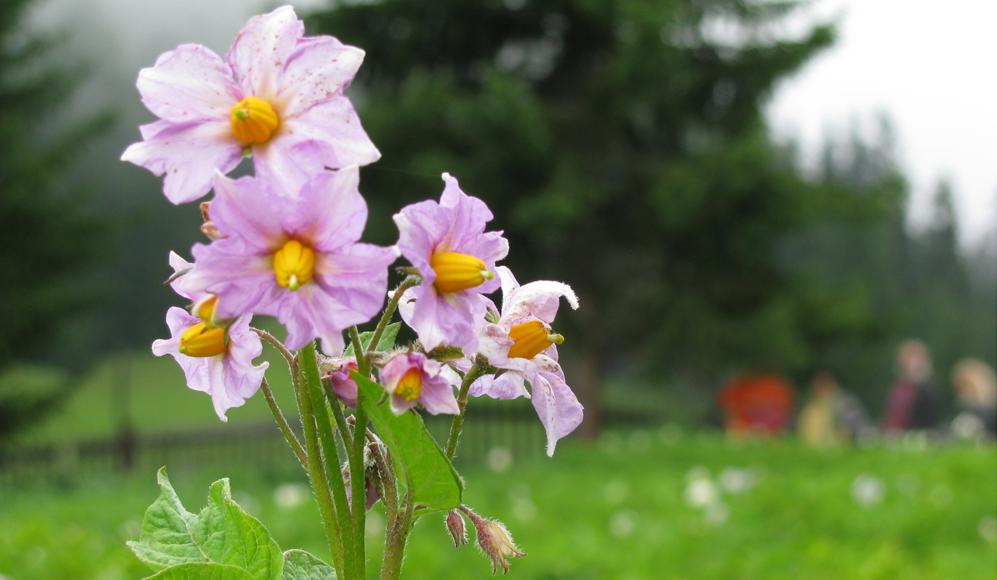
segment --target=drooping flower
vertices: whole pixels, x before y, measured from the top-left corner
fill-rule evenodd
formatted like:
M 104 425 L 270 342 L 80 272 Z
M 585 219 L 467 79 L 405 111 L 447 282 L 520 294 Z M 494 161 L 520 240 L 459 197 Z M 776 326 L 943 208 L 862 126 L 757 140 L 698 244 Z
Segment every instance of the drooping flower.
M 422 284 L 407 290 L 400 303 L 399 310 L 405 322 L 415 330 L 423 346 L 428 350 L 443 344 L 462 348 L 468 354 L 476 349 L 475 323 L 484 316 L 487 302 L 482 295 L 492 292 L 500 286 L 494 275 L 495 263 L 508 254 L 508 243 L 501 232 L 485 232 L 485 225 L 494 217 L 484 202 L 463 192 L 456 179 L 444 172 L 445 187 L 439 202 L 429 200 L 407 206 L 393 217 L 400 233 L 399 246 L 402 254 L 422 275 Z
M 352 376 L 351 372 L 359 369 L 355 357 L 331 357 L 320 363 L 320 368 L 329 381 L 332 392 L 348 406 L 356 408 L 358 387 Z
M 459 409 L 454 393 L 454 384 L 451 375 L 446 372 L 444 365 L 418 352 L 399 352 L 389 358 L 379 372 L 381 383 L 390 395 L 390 407 L 395 414 L 399 415 L 421 403 L 430 414 L 459 414 Z
M 566 382 L 563 372 L 558 362 L 557 345 L 563 342 L 563 337 L 553 332 L 551 326 L 558 310 L 560 298 L 564 297 L 573 308 L 578 309 L 578 299 L 569 285 L 552 281 L 536 281 L 520 286 L 508 267 L 497 267 L 503 291 L 502 312 L 491 314 L 498 322 L 485 322 L 479 325 L 480 346 L 478 352 L 488 358 L 490 364 L 505 371 L 499 375 L 487 375 L 476 380 L 471 386 L 470 394 L 505 400 L 525 396 L 530 398 L 547 434 L 547 454 L 552 457 L 558 440 L 570 434 L 582 422 L 583 408 Z M 527 383 L 531 386 L 531 391 L 526 390 Z
M 166 321 L 171 334 L 170 338 L 153 341 L 152 352 L 157 356 L 170 355 L 178 362 L 186 377 L 188 387 L 194 390 L 207 393 L 211 396 L 215 412 L 222 421 L 227 421 L 226 413 L 229 408 L 242 406 L 247 399 L 255 394 L 261 386 L 268 363 L 253 364 L 253 360 L 262 354 L 262 344 L 258 336 L 249 329 L 250 315 L 240 316 L 227 326 L 213 326 L 179 307 L 172 307 L 167 312 Z
M 459 509 L 467 514 L 475 528 L 478 546 L 484 555 L 491 560 L 493 576 L 500 567 L 507 574 L 510 568 L 508 558 L 524 558 L 526 554 L 517 546 L 506 526 L 501 521 L 482 517 L 466 506 L 462 505 Z
M 468 539 L 466 527 L 463 517 L 457 509 L 449 510 L 445 519 L 445 523 L 447 530 L 450 534 L 456 548 L 468 543 Z
M 252 153 L 257 175 L 290 182 L 285 189 L 293 194 L 305 179 L 324 167 L 336 169 L 354 164 L 365 165 L 381 156 L 364 131 L 353 106 L 344 93 L 363 60 L 364 52 L 328 36 L 304 37 L 304 26 L 289 5 L 267 14 L 253 17 L 238 35 L 224 59 L 202 45 L 184 44 L 160 56 L 153 67 L 142 69 L 136 83 L 144 104 L 159 120 L 140 127 L 142 140 L 127 148 L 121 159 L 149 169 L 158 176 L 165 175 L 164 192 L 168 200 L 178 204 L 198 199 L 209 192 L 215 171 L 231 172 L 245 153 Z
M 184 288 L 217 294 L 219 316 L 223 318 L 249 312 L 276 317 L 288 330 L 286 346 L 297 350 L 314 338 L 322 338 L 325 353 L 337 356 L 343 349 L 342 329 L 371 320 L 386 300 L 387 268 L 398 256 L 397 250 L 358 242 L 367 218 L 367 205 L 358 191 L 359 169 L 354 165 L 336 172 L 324 171 L 309 179 L 295 196 L 279 189 L 280 185 L 264 178 L 244 177 L 234 181 L 219 174 L 215 181 L 216 196 L 210 207 L 212 220 L 224 238 L 194 246 L 195 267 L 184 276 Z

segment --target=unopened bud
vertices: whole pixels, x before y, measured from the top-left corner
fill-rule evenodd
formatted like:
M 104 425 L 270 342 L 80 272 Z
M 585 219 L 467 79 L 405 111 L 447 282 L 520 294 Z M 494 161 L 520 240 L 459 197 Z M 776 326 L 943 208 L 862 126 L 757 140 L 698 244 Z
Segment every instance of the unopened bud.
M 521 558 L 527 556 L 516 545 L 509 531 L 500 521 L 481 517 L 465 506 L 460 506 L 461 510 L 470 517 L 475 527 L 478 545 L 481 550 L 492 561 L 492 574 L 496 574 L 498 567 L 502 568 L 504 574 L 509 572 L 509 558 Z
M 452 537 L 455 547 L 459 547 L 468 543 L 467 533 L 463 516 L 455 509 L 449 511 L 446 518 L 446 527 Z

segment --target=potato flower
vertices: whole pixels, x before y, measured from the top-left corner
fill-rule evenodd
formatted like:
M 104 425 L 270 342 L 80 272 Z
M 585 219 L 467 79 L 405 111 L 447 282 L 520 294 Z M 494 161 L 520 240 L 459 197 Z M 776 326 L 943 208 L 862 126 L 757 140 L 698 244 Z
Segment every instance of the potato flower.
M 374 162 L 381 156 L 364 131 L 353 106 L 344 93 L 364 59 L 364 50 L 348 46 L 329 36 L 305 37 L 303 24 L 289 5 L 251 18 L 223 58 L 200 44 L 184 44 L 160 56 L 154 65 L 141 71 L 136 84 L 145 105 L 159 120 L 139 127 L 143 140 L 128 146 L 121 159 L 143 167 L 164 178 L 164 194 L 175 205 L 195 200 L 209 193 L 216 170 L 226 174 L 236 168 L 244 154 L 252 156 L 257 175 L 288 183 L 283 190 L 294 192 L 310 176 L 326 167 L 334 169 Z
M 493 219 L 493 215 L 484 202 L 463 192 L 455 178 L 444 172 L 445 187 L 439 202 L 428 200 L 407 206 L 394 216 L 400 235 L 398 246 L 402 254 L 419 272 L 422 278 L 422 284 L 406 291 L 401 300 L 399 310 L 406 323 L 415 330 L 424 348 L 430 350 L 440 345 L 448 345 L 462 348 L 465 353 L 473 352 L 477 345 L 475 322 L 484 316 L 487 302 L 482 296 L 499 288 L 499 282 L 494 275 L 495 263 L 508 254 L 508 243 L 501 232 L 484 232 L 486 223 Z
M 547 454 L 552 457 L 558 440 L 570 434 L 582 422 L 583 408 L 568 385 L 558 361 L 556 345 L 563 342 L 563 337 L 553 332 L 550 326 L 557 314 L 560 298 L 564 297 L 572 308 L 578 309 L 578 299 L 569 285 L 552 281 L 536 281 L 520 286 L 509 269 L 503 266 L 497 269 L 502 284 L 503 300 L 501 313 L 492 311 L 489 317 L 496 322 L 486 321 L 479 325 L 479 353 L 487 357 L 490 364 L 504 372 L 479 378 L 471 386 L 470 394 L 506 400 L 525 396 L 530 398 L 547 435 Z M 531 392 L 525 387 L 528 382 Z

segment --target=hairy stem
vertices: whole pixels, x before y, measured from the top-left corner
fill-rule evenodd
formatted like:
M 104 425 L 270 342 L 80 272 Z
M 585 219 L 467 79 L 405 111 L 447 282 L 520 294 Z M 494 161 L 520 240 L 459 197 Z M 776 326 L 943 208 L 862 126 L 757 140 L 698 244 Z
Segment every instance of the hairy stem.
M 402 296 L 406 290 L 420 283 L 422 279 L 416 275 L 409 275 L 404 279 L 394 291 L 375 328 L 367 347 L 367 354 L 375 351 L 385 329 L 393 317 Z
M 310 400 L 314 410 L 315 422 L 325 460 L 325 466 L 334 504 L 338 526 L 343 532 L 344 557 L 349 561 L 357 546 L 346 534 L 350 528 L 348 500 L 345 491 L 345 486 L 340 466 L 341 462 L 326 407 L 326 400 L 318 369 L 314 343 L 310 343 L 299 352 L 302 374 L 305 379 Z M 356 573 L 356 570 L 350 570 L 346 577 Z
M 305 450 L 300 443 L 288 423 L 274 396 L 267 380 L 264 378 L 262 382 L 261 387 L 268 405 L 274 418 L 275 422 L 298 461 L 307 473 L 308 470 L 308 459 Z
M 385 540 L 384 554 L 380 576 L 381 580 L 395 580 L 399 578 L 408 536 L 412 525 L 414 503 L 409 490 L 403 503 L 405 509 L 399 513 L 394 520 L 389 522 Z M 411 481 L 408 480 L 407 489 L 411 490 Z
M 314 409 L 308 386 L 300 384 L 309 382 L 309 373 L 295 373 L 294 382 L 301 421 L 303 426 L 308 465 L 308 475 L 319 507 L 336 570 L 340 576 L 346 577 L 344 545 L 341 533 L 342 527 L 337 517 L 337 510 L 334 508 L 318 438 Z M 311 360 L 314 367 L 314 346 L 310 344 L 301 351 L 311 351 Z M 308 367 L 308 358 L 305 354 L 305 366 Z M 317 377 L 317 367 L 315 367 L 315 373 Z M 342 488 L 342 478 L 339 484 Z
M 353 444 L 352 436 L 346 422 L 342 407 L 338 399 L 327 389 L 326 393 L 332 413 L 345 449 L 350 449 Z
M 266 331 L 254 327 L 250 329 L 259 336 L 263 340 L 276 349 L 283 357 L 291 369 L 292 373 L 295 371 L 296 365 L 296 361 L 294 356 L 286 347 L 283 343 L 271 334 Z
M 465 416 L 469 390 L 474 381 L 482 375 L 486 369 L 485 365 L 480 365 L 476 361 L 464 376 L 458 395 L 458 401 L 459 413 L 453 419 L 446 449 L 446 457 L 451 461 L 455 456 L 461 433 Z
M 349 459 L 352 501 L 352 515 L 354 530 L 354 537 L 355 561 L 360 573 L 357 577 L 364 578 L 365 565 L 365 526 L 366 512 L 365 491 L 366 475 L 364 461 L 364 450 L 366 442 L 367 416 L 363 408 L 363 390 L 358 387 L 356 407 L 354 411 L 355 425 L 354 424 L 352 447 L 347 449 Z M 356 325 L 349 328 L 349 334 L 357 357 L 358 371 L 363 377 L 368 377 L 370 373 L 369 365 L 366 354 L 363 350 Z

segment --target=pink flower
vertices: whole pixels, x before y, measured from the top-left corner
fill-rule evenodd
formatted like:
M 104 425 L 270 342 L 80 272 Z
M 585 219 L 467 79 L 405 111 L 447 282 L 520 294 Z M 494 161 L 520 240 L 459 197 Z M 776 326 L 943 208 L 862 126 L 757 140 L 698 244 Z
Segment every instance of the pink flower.
M 502 314 L 495 313 L 498 323 L 485 322 L 479 326 L 480 346 L 478 352 L 488 358 L 491 365 L 506 371 L 497 376 L 487 374 L 471 385 L 470 394 L 505 400 L 525 396 L 530 398 L 547 434 L 547 454 L 552 457 L 558 440 L 570 434 L 582 422 L 583 408 L 568 385 L 558 361 L 556 345 L 563 342 L 563 337 L 553 332 L 550 326 L 556 315 L 561 297 L 565 298 L 574 309 L 578 309 L 578 299 L 569 285 L 552 281 L 537 281 L 520 286 L 508 268 L 499 266 L 498 271 L 503 291 Z M 526 390 L 526 381 L 531 385 L 532 393 Z
M 329 378 L 332 390 L 335 395 L 347 405 L 353 408 L 356 408 L 358 387 L 350 372 L 358 370 L 358 366 L 355 357 L 336 357 L 330 362 L 337 367 L 329 373 Z
M 424 348 L 430 350 L 442 344 L 460 347 L 468 354 L 476 349 L 475 324 L 484 316 L 487 302 L 482 295 L 492 292 L 500 286 L 494 275 L 495 263 L 508 254 L 508 243 L 501 232 L 485 232 L 485 226 L 494 216 L 483 201 L 465 194 L 460 188 L 456 179 L 444 173 L 445 188 L 439 202 L 425 201 L 407 206 L 393 217 L 400 231 L 399 247 L 402 254 L 422 275 L 422 284 L 405 292 L 399 308 L 404 321 L 415 330 Z
M 287 329 L 287 348 L 298 349 L 314 338 L 322 338 L 325 353 L 335 356 L 343 351 L 342 329 L 371 320 L 385 302 L 388 266 L 399 256 L 397 250 L 358 242 L 367 218 L 367 207 L 358 190 L 359 170 L 355 165 L 336 172 L 322 171 L 306 182 L 298 192 L 283 191 L 269 179 L 248 177 L 232 180 L 218 174 L 214 184 L 216 196 L 211 206 L 211 217 L 223 237 L 209 244 L 194 245 L 195 267 L 183 277 L 185 290 L 209 292 L 218 295 L 218 316 L 223 319 L 247 313 L 275 316 Z
M 324 167 L 336 169 L 353 164 L 365 165 L 381 156 L 364 131 L 350 101 L 343 93 L 362 63 L 364 52 L 328 36 L 304 37 L 304 26 L 289 5 L 252 18 L 238 35 L 224 59 L 202 45 L 184 44 L 160 56 L 153 67 L 141 70 L 137 84 L 144 104 L 159 120 L 141 127 L 142 140 L 127 148 L 121 159 L 149 169 L 158 176 L 165 175 L 164 194 L 175 204 L 196 200 L 209 192 L 215 172 L 229 173 L 238 165 L 244 153 L 252 153 L 257 174 L 289 182 L 285 190 L 295 193 L 306 178 Z
M 427 358 L 423 353 L 413 352 L 409 353 L 401 352 L 391 357 L 380 370 L 379 375 L 381 383 L 390 395 L 390 407 L 395 414 L 399 415 L 421 403 L 430 414 L 459 414 L 459 409 L 454 393 L 453 375 L 447 372 L 443 364 Z
M 262 345 L 258 336 L 249 329 L 250 315 L 238 317 L 229 327 L 211 326 L 179 307 L 171 307 L 167 313 L 166 320 L 172 337 L 153 341 L 152 352 L 157 356 L 171 355 L 182 368 L 189 388 L 207 393 L 211 396 L 215 412 L 222 421 L 227 421 L 226 413 L 228 409 L 240 406 L 260 388 L 268 363 L 253 365 L 252 361 L 262 353 Z

